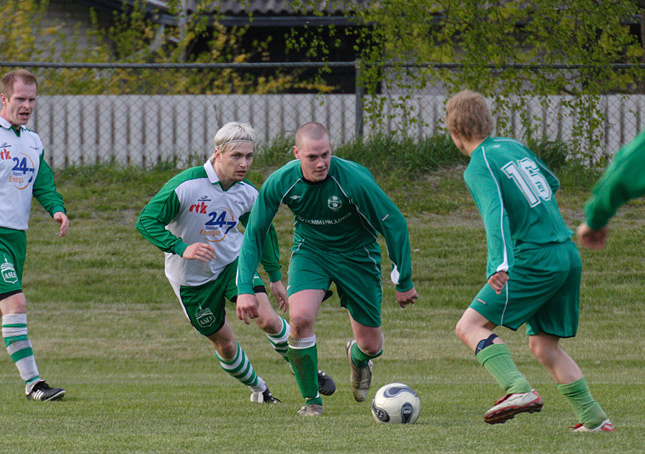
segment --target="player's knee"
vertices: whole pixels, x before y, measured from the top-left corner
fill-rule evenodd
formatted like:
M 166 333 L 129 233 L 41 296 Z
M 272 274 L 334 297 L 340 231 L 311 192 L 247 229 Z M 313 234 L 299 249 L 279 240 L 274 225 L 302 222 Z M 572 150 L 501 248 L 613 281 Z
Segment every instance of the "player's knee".
M 469 332 L 469 326 L 461 320 L 457 323 L 457 324 L 455 328 L 455 333 L 458 338 L 463 342 L 465 342 L 466 337 L 468 332 Z

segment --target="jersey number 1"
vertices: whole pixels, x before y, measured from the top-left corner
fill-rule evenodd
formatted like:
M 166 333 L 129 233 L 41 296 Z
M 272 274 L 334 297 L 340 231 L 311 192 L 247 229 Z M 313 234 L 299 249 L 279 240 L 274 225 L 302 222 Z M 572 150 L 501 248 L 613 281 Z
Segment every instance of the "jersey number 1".
M 508 177 L 512 179 L 523 194 L 532 208 L 541 203 L 541 200 L 549 201 L 552 195 L 552 190 L 539 168 L 534 161 L 528 158 L 525 158 L 516 162 L 512 161 L 507 163 L 502 169 Z

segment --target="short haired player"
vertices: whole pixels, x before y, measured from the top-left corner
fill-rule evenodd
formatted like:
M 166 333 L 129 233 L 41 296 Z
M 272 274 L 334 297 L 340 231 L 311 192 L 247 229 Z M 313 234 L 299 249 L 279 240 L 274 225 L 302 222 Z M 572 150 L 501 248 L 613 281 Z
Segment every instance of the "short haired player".
M 475 354 L 478 360 L 505 390 L 505 396 L 484 414 L 484 420 L 491 424 L 503 423 L 519 413 L 541 411 L 543 400 L 516 367 L 506 345 L 492 331 L 499 325 L 515 330 L 526 322 L 530 350 L 556 381 L 558 390 L 567 398 L 578 419 L 578 432 L 613 431 L 613 426 L 604 411 L 593 398 L 580 368 L 559 345 L 560 339 L 576 336 L 578 323 L 581 262 L 579 253 L 571 238 L 573 233 L 564 223 L 554 196 L 560 183 L 545 164 L 525 146 L 513 139 L 491 136 L 493 126 L 492 117 L 483 95 L 468 90 L 457 93 L 446 105 L 446 125 L 457 148 L 471 159 L 464 173 L 464 179 L 484 221 L 488 247 L 487 282 L 456 325 L 456 334 Z
M 239 228 L 245 225 L 258 194 L 257 190 L 245 177 L 253 160 L 255 132 L 248 123 L 231 122 L 223 126 L 215 135 L 215 151 L 204 165 L 185 170 L 168 181 L 143 209 L 137 221 L 137 229 L 146 239 L 165 252 L 165 273 L 183 308 L 185 314 L 195 329 L 210 340 L 223 370 L 251 389 L 251 402 L 272 403 L 276 401 L 263 379 L 257 375 L 243 348 L 237 341 L 225 313 L 225 299 L 235 302 L 237 297 L 236 277 L 238 260 L 243 235 Z M 287 340 L 290 330 L 289 324 L 272 309 L 261 278 L 255 271 L 252 278 L 252 286 L 259 296 L 258 314 L 254 321 L 266 334 L 275 351 L 287 360 Z M 266 232 L 266 245 L 262 254 L 262 262 L 271 282 L 269 287 L 281 309 L 287 310 L 287 295 L 281 280 L 277 234 L 271 225 Z M 336 390 L 333 380 L 319 370 L 321 393 L 330 394 Z
M 2 318 L 2 333 L 7 350 L 17 367 L 21 377 L 24 381 L 27 399 L 41 401 L 60 400 L 65 394 L 65 388 L 51 388 L 40 376 L 27 332 L 26 298 L 23 292 L 22 278 L 27 246 L 26 230 L 29 222 L 32 199 L 36 197 L 39 202 L 59 225 L 59 237 L 64 237 L 68 231 L 69 223 L 62 196 L 57 192 L 52 171 L 44 158 L 43 145 L 39 135 L 25 127 L 34 111 L 38 89 L 37 78 L 27 70 L 20 69 L 6 73 L 0 81 L 0 96 L 2 104 L 0 115 L 0 312 Z
M 281 204 L 287 205 L 294 215 L 294 233 L 288 285 L 290 321 L 292 325 L 288 352 L 305 404 L 298 413 L 304 416 L 318 416 L 323 414 L 322 401 L 319 397 L 316 372 L 318 363 L 316 338 L 314 326 L 325 292 L 333 281 L 338 289 L 340 304 L 348 310 L 354 338 L 346 343 L 346 352 L 351 368 L 351 387 L 356 401 L 365 401 L 370 387 L 373 360 L 382 354 L 384 340 L 381 330 L 381 252 L 377 240 L 379 232 L 384 236 L 393 265 L 391 276 L 396 286 L 397 301 L 403 308 L 418 298 L 413 284 L 407 223 L 403 215 L 377 184 L 367 169 L 353 162 L 333 156 L 329 133 L 322 124 L 311 122 L 303 125 L 296 132 L 294 154 L 296 159 L 271 174 L 261 188 L 258 200 L 251 213 L 240 255 L 238 284 L 239 288 L 237 309 L 238 317 L 245 321 L 258 315 L 259 301 L 253 287 L 253 275 L 264 247 L 266 233 Z

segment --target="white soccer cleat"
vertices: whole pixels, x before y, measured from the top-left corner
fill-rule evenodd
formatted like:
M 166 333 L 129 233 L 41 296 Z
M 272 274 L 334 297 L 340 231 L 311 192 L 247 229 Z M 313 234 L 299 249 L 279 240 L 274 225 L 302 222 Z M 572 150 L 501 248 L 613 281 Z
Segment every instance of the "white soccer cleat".
M 251 402 L 260 403 L 274 404 L 282 401 L 278 400 L 280 399 L 275 398 L 267 387 L 264 391 L 260 392 L 252 392 L 250 399 Z
M 615 430 L 613 425 L 609 419 L 605 419 L 601 424 L 596 427 L 591 429 L 587 428 L 581 423 L 580 423 L 573 427 L 574 432 L 614 432 Z
M 495 406 L 488 410 L 484 416 L 485 423 L 494 424 L 503 423 L 512 418 L 517 414 L 524 412 L 532 413 L 539 412 L 542 408 L 543 404 L 541 396 L 534 390 L 528 393 L 521 393 L 509 394 L 498 400 Z

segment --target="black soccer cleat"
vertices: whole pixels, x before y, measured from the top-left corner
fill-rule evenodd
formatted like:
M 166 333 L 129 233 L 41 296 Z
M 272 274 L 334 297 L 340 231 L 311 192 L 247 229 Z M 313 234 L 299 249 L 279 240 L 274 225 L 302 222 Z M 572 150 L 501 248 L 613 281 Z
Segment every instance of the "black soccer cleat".
M 336 386 L 334 380 L 329 376 L 325 373 L 319 369 L 318 374 L 318 388 L 321 395 L 329 396 L 333 394 L 336 390 Z
M 40 381 L 35 385 L 30 393 L 25 397 L 29 400 L 40 401 L 51 401 L 60 400 L 66 393 L 65 389 L 61 388 L 52 388 L 44 381 Z

